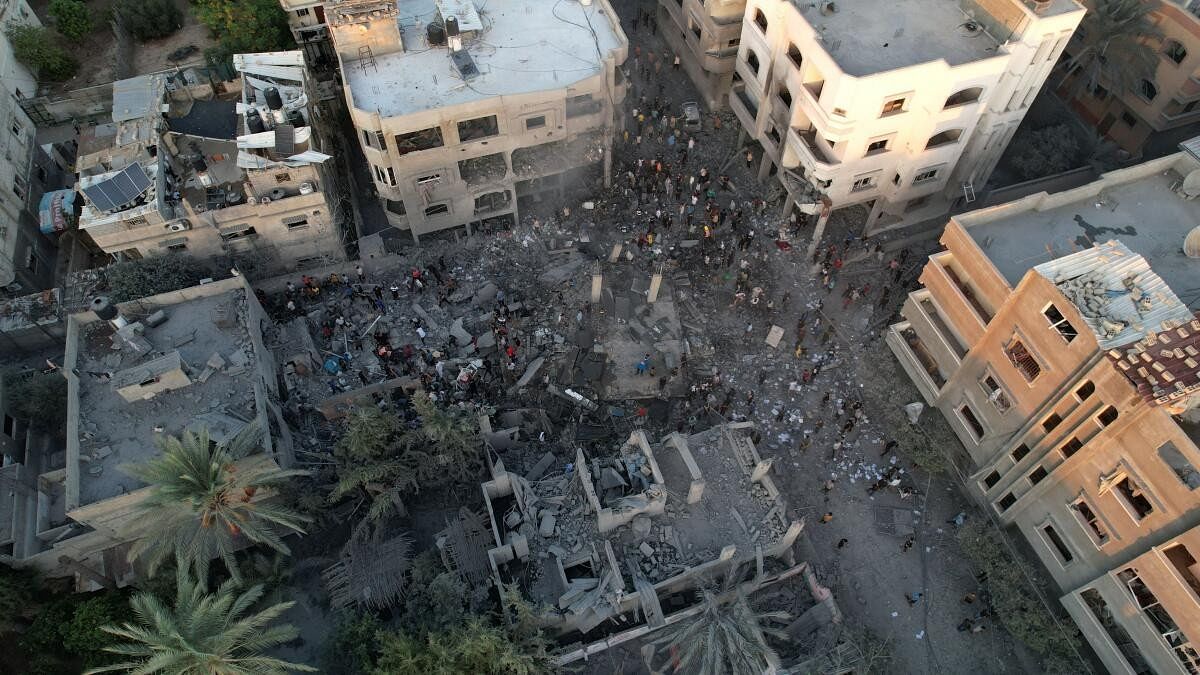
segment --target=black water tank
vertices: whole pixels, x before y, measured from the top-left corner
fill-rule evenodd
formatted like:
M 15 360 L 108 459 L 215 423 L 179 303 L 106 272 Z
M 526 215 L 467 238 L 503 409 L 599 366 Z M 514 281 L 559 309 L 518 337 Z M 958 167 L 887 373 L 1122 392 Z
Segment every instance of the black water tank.
M 445 30 L 441 24 L 430 23 L 427 27 L 427 40 L 430 46 L 440 46 L 445 44 L 446 40 Z
M 191 163 L 194 170 L 198 173 L 202 173 L 208 170 L 207 164 L 202 155 L 197 155 L 191 159 Z
M 276 87 L 268 87 L 264 93 L 268 107 L 272 110 L 280 110 L 283 106 L 283 102 L 278 90 Z
M 118 316 L 118 310 L 116 305 L 112 303 L 106 296 L 97 296 L 91 302 L 91 310 L 102 320 L 110 321 Z
M 302 127 L 306 125 L 306 122 L 302 113 L 298 109 L 295 109 L 288 111 L 287 116 L 288 123 L 295 127 Z
M 253 134 L 261 133 L 265 131 L 265 125 L 263 120 L 257 109 L 251 108 L 247 114 L 247 124 L 249 132 Z
M 445 25 L 445 34 L 449 37 L 454 37 L 459 35 L 459 26 L 457 18 L 453 16 L 449 16 L 444 19 Z

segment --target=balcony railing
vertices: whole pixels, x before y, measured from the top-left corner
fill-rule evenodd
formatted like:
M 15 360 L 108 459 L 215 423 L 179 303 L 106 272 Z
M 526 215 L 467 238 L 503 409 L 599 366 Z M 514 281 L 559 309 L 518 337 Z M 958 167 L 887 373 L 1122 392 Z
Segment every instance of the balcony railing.
M 831 168 L 835 165 L 840 164 L 839 160 L 828 155 L 821 149 L 816 140 L 816 135 L 814 130 L 810 130 L 802 131 L 793 129 L 803 148 L 811 158 L 814 163 L 824 165 Z
M 976 296 L 971 286 L 959 277 L 952 267 L 943 264 L 939 266 L 963 296 L 985 325 L 990 322 L 992 315 L 984 306 Z
M 736 90 L 735 92 L 737 100 L 742 104 L 752 118 L 757 118 L 758 110 L 758 104 L 749 96 L 744 87 Z

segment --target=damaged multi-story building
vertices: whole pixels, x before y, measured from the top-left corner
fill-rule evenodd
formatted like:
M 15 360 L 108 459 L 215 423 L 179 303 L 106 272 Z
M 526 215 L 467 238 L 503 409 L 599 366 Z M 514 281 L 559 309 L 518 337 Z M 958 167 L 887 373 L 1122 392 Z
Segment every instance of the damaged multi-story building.
M 144 462 L 158 453 L 157 438 L 206 428 L 214 442 L 224 444 L 250 425 L 263 431 L 259 451 L 239 461 L 289 467 L 292 462 L 291 440 L 277 403 L 279 394 L 275 362 L 263 342 L 262 327 L 270 321 L 243 276 L 231 278 L 116 305 L 97 297 L 90 309 L 68 317 L 65 358 L 60 371 L 69 383 L 65 448 L 43 452 L 43 448 L 28 448 L 24 456 L 4 468 L 5 483 L 0 505 L 0 533 L 7 532 L 0 554 L 0 563 L 35 569 L 44 575 L 74 577 L 79 590 L 126 585 L 137 575 L 126 554 L 139 535 L 136 506 L 150 489 L 122 470 L 122 466 Z
M 516 221 L 520 209 L 557 196 L 569 185 L 597 185 L 609 178 L 615 115 L 628 89 L 617 66 L 625 61 L 629 43 L 608 0 L 560 3 L 493 0 L 478 6 L 470 0 L 332 0 L 325 3 L 326 17 L 339 61 L 347 106 L 390 226 L 409 231 L 414 239 L 436 231 L 507 227 Z
M 747 1 L 729 103 L 743 127 L 763 148 L 758 178 L 777 175 L 792 202 L 811 214 L 815 187 L 825 212 L 852 207 L 861 210 L 867 234 L 922 221 L 976 199 L 1085 12 L 1075 0 L 920 0 L 897 5 L 887 2 L 751 0 Z
M 657 0 L 657 15 L 663 38 L 679 58 L 682 65 L 710 108 L 725 108 L 734 76 L 734 67 L 740 43 L 746 0 Z
M 1042 193 L 953 217 L 940 240 L 944 249 L 931 257 L 902 309 L 904 320 L 890 328 L 886 339 L 925 399 L 945 417 L 966 448 L 970 466 L 968 487 L 1003 524 L 1021 532 L 1057 584 L 1062 602 L 1111 673 L 1188 673 L 1200 667 L 1200 509 L 1196 509 L 1200 475 L 1200 320 L 1195 311 L 1200 277 L 1200 152 L 1191 141 L 1190 150 L 1108 174 L 1092 184 L 1054 194 Z
M 325 155 L 301 52 L 295 52 L 234 55 L 234 63 L 242 79 L 241 99 L 196 100 L 160 73 L 115 82 L 113 123 L 88 129 L 79 147 L 77 186 L 84 197 L 78 225 L 100 249 L 120 260 L 183 253 L 200 259 L 229 258 L 237 267 L 264 273 L 277 273 L 345 260 L 343 221 L 329 154 Z

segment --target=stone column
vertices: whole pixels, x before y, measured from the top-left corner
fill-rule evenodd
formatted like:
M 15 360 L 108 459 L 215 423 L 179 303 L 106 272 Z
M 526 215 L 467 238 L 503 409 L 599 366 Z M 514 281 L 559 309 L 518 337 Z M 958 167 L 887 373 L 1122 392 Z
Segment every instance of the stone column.
M 812 233 L 812 239 L 807 250 L 806 256 L 810 261 L 821 240 L 825 228 L 832 211 L 832 205 L 827 197 L 822 197 L 822 208 Z
M 598 265 L 593 268 L 592 274 L 591 293 L 590 299 L 593 304 L 598 304 L 600 301 L 602 296 L 603 280 L 603 275 Z
M 612 248 L 612 249 L 608 258 L 608 263 L 616 263 L 619 259 L 623 250 L 623 243 L 615 243 Z
M 662 268 L 660 266 L 652 275 L 646 301 L 651 304 L 656 302 L 662 284 L 663 276 Z

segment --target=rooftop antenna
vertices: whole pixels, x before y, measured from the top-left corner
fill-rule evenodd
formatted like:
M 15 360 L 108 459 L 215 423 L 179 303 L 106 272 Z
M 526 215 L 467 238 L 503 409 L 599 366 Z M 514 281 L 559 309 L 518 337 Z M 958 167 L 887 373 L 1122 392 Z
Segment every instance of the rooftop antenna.
M 377 65 L 370 45 L 361 45 L 358 49 L 358 67 L 365 75 L 368 67 L 377 72 Z

